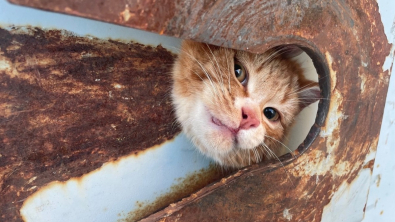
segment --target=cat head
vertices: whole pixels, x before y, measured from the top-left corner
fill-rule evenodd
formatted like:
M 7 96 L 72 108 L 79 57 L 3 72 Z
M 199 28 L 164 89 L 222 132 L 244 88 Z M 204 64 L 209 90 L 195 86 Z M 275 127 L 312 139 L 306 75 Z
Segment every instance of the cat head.
M 173 82 L 172 97 L 177 119 L 180 123 L 184 132 L 193 142 L 201 152 L 223 166 L 240 167 L 258 162 L 265 158 L 273 157 L 288 131 L 296 115 L 306 106 L 317 100 L 320 96 L 320 90 L 317 83 L 305 79 L 302 68 L 290 58 L 300 53 L 300 49 L 294 46 L 278 47 L 261 54 L 256 54 L 189 41 L 183 41 L 179 55 L 173 68 Z

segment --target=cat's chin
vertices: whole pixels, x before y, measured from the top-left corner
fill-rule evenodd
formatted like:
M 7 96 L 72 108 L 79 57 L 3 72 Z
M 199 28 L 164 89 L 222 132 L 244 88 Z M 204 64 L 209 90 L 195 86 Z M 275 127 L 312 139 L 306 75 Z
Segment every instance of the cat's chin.
M 264 138 L 264 130 L 261 123 L 260 126 L 246 130 L 239 128 L 233 128 L 227 125 L 236 124 L 234 123 L 229 123 L 224 120 L 222 121 L 216 117 L 203 105 L 201 108 L 196 110 L 193 120 L 191 121 L 193 127 L 188 127 L 187 134 L 192 140 L 198 149 L 205 155 L 213 159 L 221 165 L 226 166 L 240 167 L 246 165 L 241 163 L 242 162 L 236 163 L 234 159 L 230 164 L 229 159 L 236 158 L 243 154 L 249 153 L 248 150 L 252 150 L 262 143 Z M 196 107 L 200 107 L 198 102 Z

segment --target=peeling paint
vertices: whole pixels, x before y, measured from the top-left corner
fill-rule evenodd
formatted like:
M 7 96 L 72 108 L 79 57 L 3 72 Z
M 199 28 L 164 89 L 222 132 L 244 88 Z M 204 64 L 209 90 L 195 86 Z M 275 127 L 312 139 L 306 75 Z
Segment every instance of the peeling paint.
M 291 221 L 292 217 L 292 215 L 289 210 L 290 209 L 284 209 L 283 213 L 283 217 L 289 221 Z
M 126 3 L 124 11 L 121 12 L 120 15 L 123 21 L 125 22 L 129 21 L 129 20 L 133 15 L 134 17 L 134 13 L 131 12 L 129 8 L 129 5 L 127 4 Z
M 395 59 L 395 45 L 393 45 L 391 49 L 390 53 L 386 58 L 384 62 L 382 67 L 383 71 L 389 71 L 388 73 L 390 76 L 392 72 L 391 71 L 393 70 L 391 70 L 393 66 Z
M 14 78 L 18 76 L 19 75 L 17 71 L 14 67 L 11 61 L 7 58 L 1 55 L 2 54 L 3 54 L 0 47 L 0 71 L 2 71 L 7 75 L 8 75 L 12 78 Z
M 336 141 L 337 136 L 333 136 L 335 130 L 338 130 L 338 125 L 339 127 L 340 122 L 344 116 L 342 112 L 338 109 L 340 109 L 340 104 L 342 104 L 343 100 L 343 98 L 341 94 L 336 88 L 336 81 L 337 77 L 336 75 L 336 71 L 333 70 L 332 65 L 331 65 L 333 61 L 332 58 L 328 52 L 325 54 L 329 64 L 330 64 L 329 68 L 331 77 L 331 91 L 332 89 L 331 97 L 331 101 L 328 114 L 328 118 L 326 126 L 321 130 L 320 135 L 322 137 L 328 137 L 327 141 L 328 149 L 328 153 L 330 153 L 337 147 L 338 143 L 338 141 Z

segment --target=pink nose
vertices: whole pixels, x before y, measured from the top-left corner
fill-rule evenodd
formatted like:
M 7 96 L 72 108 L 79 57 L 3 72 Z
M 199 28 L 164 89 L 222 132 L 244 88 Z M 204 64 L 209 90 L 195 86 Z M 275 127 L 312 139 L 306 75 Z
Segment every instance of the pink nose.
M 258 127 L 260 123 L 260 122 L 255 112 L 251 109 L 247 107 L 242 107 L 242 119 L 240 123 L 240 129 L 249 129 L 254 127 Z

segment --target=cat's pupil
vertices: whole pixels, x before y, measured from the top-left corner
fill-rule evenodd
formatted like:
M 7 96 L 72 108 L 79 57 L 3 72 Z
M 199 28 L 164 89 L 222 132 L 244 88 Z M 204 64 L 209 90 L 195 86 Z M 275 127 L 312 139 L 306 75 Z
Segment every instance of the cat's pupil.
M 266 108 L 265 108 L 263 112 L 266 118 L 270 120 L 275 121 L 277 120 L 279 116 L 277 112 L 274 108 L 268 107 Z
M 236 78 L 239 78 L 242 74 L 242 67 L 240 65 L 236 64 L 235 65 L 235 72 Z

